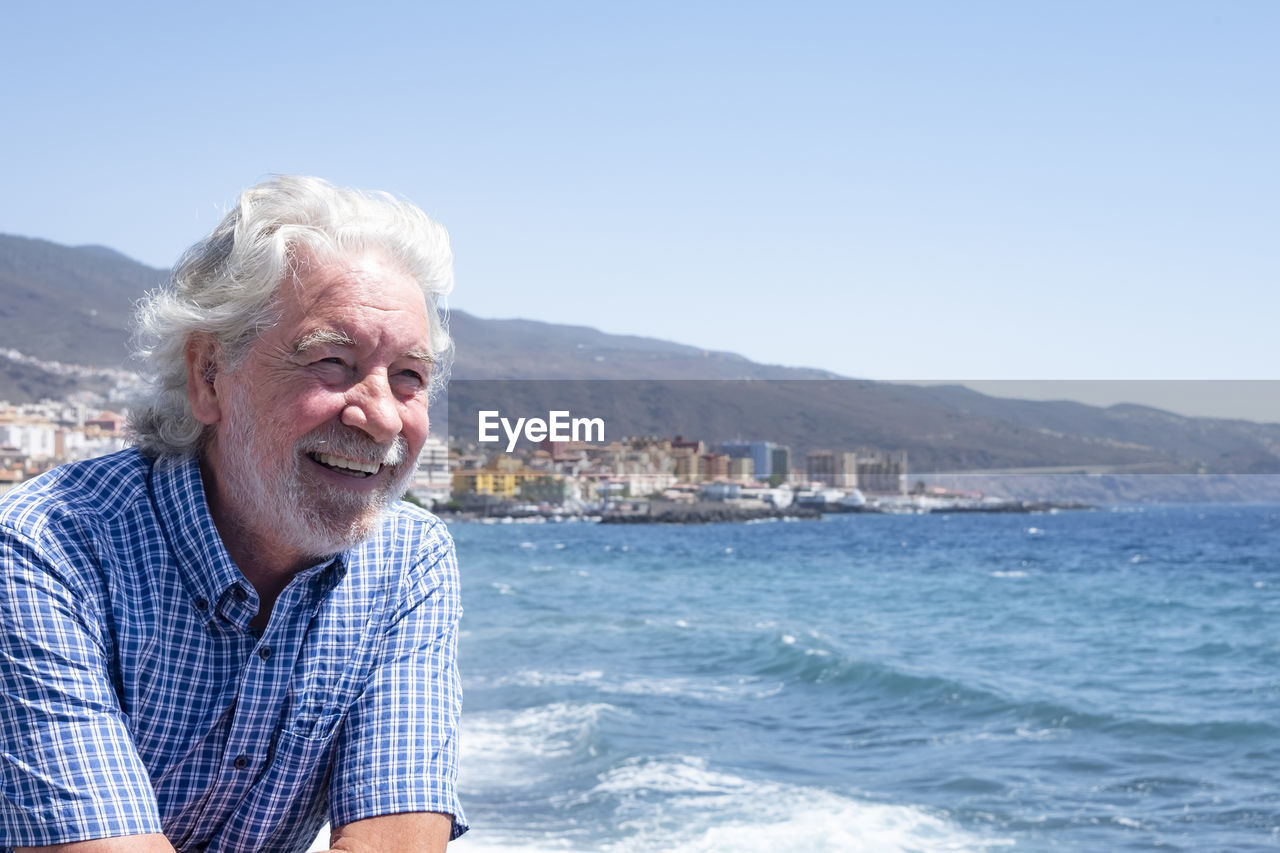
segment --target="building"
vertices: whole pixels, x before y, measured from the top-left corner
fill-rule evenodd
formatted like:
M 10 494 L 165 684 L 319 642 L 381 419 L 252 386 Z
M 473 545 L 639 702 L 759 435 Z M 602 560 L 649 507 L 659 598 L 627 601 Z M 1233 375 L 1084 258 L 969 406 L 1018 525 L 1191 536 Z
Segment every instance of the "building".
M 674 468 L 674 474 L 679 482 L 693 483 L 701 482 L 703 469 L 700 465 L 700 456 L 689 453 L 673 454 Z
M 761 475 L 758 470 L 756 475 L 763 479 L 780 484 L 790 482 L 792 474 L 792 454 L 790 448 L 782 445 L 774 445 L 771 450 L 769 471 L 768 475 Z
M 740 458 L 728 457 L 728 463 L 727 477 L 730 481 L 738 483 L 749 483 L 755 481 L 755 473 L 754 460 L 748 457 Z
M 500 472 L 485 468 L 456 471 L 452 477 L 452 495 L 456 497 L 476 495 L 488 495 L 497 497 L 514 498 L 516 494 L 516 476 L 511 473 Z
M 859 451 L 857 458 L 857 485 L 863 492 L 885 494 L 906 494 L 908 485 L 907 451 L 877 451 L 864 449 Z
M 723 481 L 729 479 L 729 457 L 723 454 L 707 453 L 699 457 L 699 481 L 704 482 Z
M 823 450 L 816 450 L 806 456 L 806 466 L 807 480 L 812 483 L 819 483 L 833 488 L 852 489 L 859 486 L 857 474 L 857 455 L 851 452 Z
M 58 429 L 49 421 L 22 418 L 0 424 L 0 447 L 13 448 L 23 453 L 31 461 L 48 461 L 58 457 Z
M 779 469 L 774 467 L 775 451 L 779 449 L 787 450 L 769 441 L 730 441 L 721 444 L 721 451 L 733 459 L 748 458 L 752 461 L 754 476 L 762 480 L 767 480 L 777 471 L 787 472 L 789 466 L 789 451 L 787 451 L 786 465 Z
M 429 506 L 448 500 L 452 489 L 448 448 L 443 440 L 434 436 L 429 436 L 420 452 L 418 459 L 418 466 L 409 489 L 414 498 Z
M 815 450 L 806 455 L 806 479 L 811 483 L 819 483 L 833 487 L 835 479 L 835 454 L 829 450 Z
M 564 477 L 552 475 L 543 475 L 535 477 L 526 478 L 519 487 L 519 499 L 529 503 L 540 504 L 561 505 L 570 500 L 575 500 L 579 499 L 578 488 Z

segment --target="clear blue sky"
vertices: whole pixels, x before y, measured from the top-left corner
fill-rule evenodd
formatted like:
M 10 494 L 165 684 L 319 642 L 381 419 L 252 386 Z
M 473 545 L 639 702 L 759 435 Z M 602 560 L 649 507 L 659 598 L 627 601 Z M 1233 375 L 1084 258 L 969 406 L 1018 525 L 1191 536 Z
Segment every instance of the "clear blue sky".
M 535 318 L 670 339 L 777 363 L 808 365 L 878 379 L 1276 379 L 1280 284 L 1280 3 L 1272 2 L 1008 2 L 802 3 L 410 3 L 8 4 L 0 21 L 0 232 L 108 246 L 160 267 L 211 227 L 239 190 L 274 172 L 313 173 L 342 184 L 391 190 L 415 200 L 451 229 L 458 263 L 454 306 L 483 316 Z

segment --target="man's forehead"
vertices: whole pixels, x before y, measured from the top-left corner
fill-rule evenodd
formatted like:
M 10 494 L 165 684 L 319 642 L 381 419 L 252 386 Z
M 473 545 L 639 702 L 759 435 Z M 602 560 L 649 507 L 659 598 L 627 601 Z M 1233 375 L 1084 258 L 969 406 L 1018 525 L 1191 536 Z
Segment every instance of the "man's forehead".
M 294 259 L 290 275 L 281 283 L 277 292 L 281 342 L 296 351 L 321 345 L 354 346 L 393 332 L 401 336 L 400 346 L 430 351 L 431 307 L 419 283 L 401 266 L 376 249 L 337 255 L 300 253 Z
M 344 300 L 352 300 L 360 290 L 396 279 L 407 285 L 401 301 L 406 308 L 427 304 L 427 295 L 407 268 L 376 246 L 342 253 L 319 253 L 306 249 L 299 250 L 292 256 L 289 271 L 277 288 L 277 297 L 285 300 L 292 299 L 303 304 L 313 304 L 319 300 L 340 302 Z

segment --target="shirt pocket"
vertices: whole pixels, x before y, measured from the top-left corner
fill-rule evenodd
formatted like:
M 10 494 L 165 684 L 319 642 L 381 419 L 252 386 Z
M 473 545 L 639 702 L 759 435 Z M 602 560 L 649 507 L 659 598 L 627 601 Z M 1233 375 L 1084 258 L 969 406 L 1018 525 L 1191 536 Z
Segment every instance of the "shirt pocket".
M 305 733 L 290 727 L 277 732 L 268 766 L 244 802 L 209 846 L 208 851 L 242 851 L 247 850 L 280 851 L 296 849 L 305 850 L 318 833 L 327 815 L 329 779 L 342 715 L 308 721 Z

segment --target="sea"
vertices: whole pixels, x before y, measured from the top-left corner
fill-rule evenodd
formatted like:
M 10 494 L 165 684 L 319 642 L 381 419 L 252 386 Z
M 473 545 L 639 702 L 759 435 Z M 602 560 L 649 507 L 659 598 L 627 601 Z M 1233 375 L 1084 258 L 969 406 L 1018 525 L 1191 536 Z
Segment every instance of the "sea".
M 460 792 L 473 829 L 449 848 L 464 853 L 536 851 L 1244 851 L 1280 849 L 1280 505 L 1144 505 L 1026 515 L 838 515 L 812 520 L 678 526 L 453 522 L 465 592 L 460 658 L 465 691 Z

